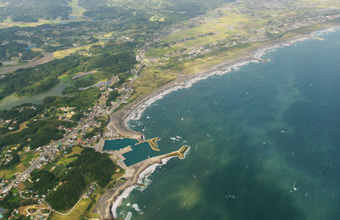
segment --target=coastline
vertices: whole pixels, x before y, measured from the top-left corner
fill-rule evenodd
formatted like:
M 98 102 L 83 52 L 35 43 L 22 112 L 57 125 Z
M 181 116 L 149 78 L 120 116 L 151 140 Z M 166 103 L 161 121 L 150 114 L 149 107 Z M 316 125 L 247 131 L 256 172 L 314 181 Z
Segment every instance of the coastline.
M 130 167 L 126 168 L 125 173 L 122 177 L 128 180 L 123 183 L 117 184 L 114 188 L 107 191 L 99 198 L 95 207 L 96 212 L 101 216 L 101 219 L 115 219 L 116 209 L 120 204 L 123 199 L 128 197 L 131 191 L 143 183 L 143 179 L 150 175 L 157 167 L 166 164 L 166 162 L 172 158 L 167 154 L 148 159 L 140 162 Z
M 310 39 L 315 39 L 315 34 L 321 30 L 329 30 L 337 28 L 340 28 L 340 25 L 334 25 L 330 27 L 317 28 L 318 29 L 305 34 L 296 35 L 284 40 L 277 40 L 266 43 L 260 47 L 249 51 L 238 57 L 227 60 L 221 63 L 202 70 L 196 73 L 188 75 L 180 76 L 174 81 L 162 86 L 129 106 L 112 114 L 110 119 L 114 119 L 113 126 L 117 128 L 117 121 L 121 127 L 123 127 L 130 132 L 137 133 L 137 132 L 130 129 L 126 123 L 130 120 L 136 120 L 140 119 L 141 115 L 146 108 L 156 101 L 162 98 L 166 95 L 178 90 L 178 89 L 189 88 L 195 83 L 214 75 L 221 75 L 226 74 L 238 67 L 252 63 L 250 62 L 259 63 L 262 56 L 277 48 L 281 48 L 292 45 L 297 42 L 304 41 Z
M 136 102 L 125 108 L 116 112 L 111 116 L 110 125 L 111 126 L 124 133 L 122 130 L 117 129 L 119 127 L 132 133 L 141 135 L 141 133 L 130 130 L 127 124 L 129 120 L 138 120 L 146 108 L 151 105 L 156 101 L 162 98 L 166 95 L 178 90 L 178 89 L 189 88 L 195 83 L 214 75 L 221 75 L 226 74 L 238 67 L 252 63 L 250 62 L 259 63 L 262 56 L 277 48 L 281 48 L 293 45 L 297 42 L 304 41 L 310 39 L 316 38 L 315 35 L 321 30 L 329 31 L 340 27 L 339 25 L 331 25 L 333 26 L 318 28 L 308 33 L 295 35 L 284 40 L 276 40 L 267 43 L 255 49 L 247 51 L 239 57 L 227 60 L 217 65 L 215 65 L 190 75 L 179 76 L 176 80 L 160 87 L 148 95 L 142 98 Z M 105 202 L 106 207 L 101 208 L 106 208 L 105 216 L 100 214 L 105 219 L 114 219 L 115 212 L 110 212 L 111 207 L 112 205 L 112 210 L 117 208 L 123 198 L 127 198 L 130 192 L 137 187 L 138 181 L 142 172 L 155 164 L 145 163 L 144 166 L 137 166 L 135 172 L 131 177 L 134 181 L 129 181 L 129 184 L 122 184 L 104 194 L 111 193 L 112 197 Z M 157 157 L 155 157 L 156 160 L 162 160 Z M 167 155 L 163 155 L 164 159 Z M 129 170 L 130 176 L 132 174 Z M 128 173 L 128 167 L 126 171 Z

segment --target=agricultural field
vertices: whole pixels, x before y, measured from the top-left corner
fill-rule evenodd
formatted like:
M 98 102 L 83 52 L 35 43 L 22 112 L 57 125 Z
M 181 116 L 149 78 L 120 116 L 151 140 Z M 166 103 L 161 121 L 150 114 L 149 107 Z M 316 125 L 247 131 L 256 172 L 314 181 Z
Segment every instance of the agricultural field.
M 78 155 L 82 152 L 83 148 L 77 147 L 72 147 L 74 148 L 70 148 L 66 150 L 71 150 L 73 151 L 68 154 L 64 156 L 60 159 L 58 161 L 56 164 L 58 165 L 56 168 L 57 169 L 59 165 L 64 165 L 62 169 L 60 168 L 59 172 L 55 172 L 58 173 L 64 168 L 70 163 L 76 160 L 77 158 L 76 154 L 77 155 Z M 63 153 L 62 151 L 61 153 Z
M 134 91 L 130 99 L 132 101 L 138 100 L 140 98 L 150 93 L 157 88 L 170 82 L 178 78 L 177 77 L 177 76 L 173 74 L 166 73 L 158 69 L 154 70 L 152 70 L 148 69 L 144 71 L 144 74 L 150 71 L 150 73 L 143 75 L 143 71 L 141 74 L 142 76 L 138 77 L 133 85 Z
M 306 3 L 311 5 L 315 5 L 321 9 L 324 8 L 328 8 L 339 7 L 340 5 L 339 6 L 339 1 L 337 0 L 318 1 L 317 4 L 315 0 L 299 0 L 299 2 Z
M 83 16 L 83 12 L 86 10 L 82 8 L 78 5 L 78 1 L 80 0 L 73 0 L 69 2 L 69 5 L 72 9 L 72 13 L 68 15 L 71 17 L 76 17 L 76 20 L 78 20 L 82 18 Z
M 202 55 L 199 56 L 194 59 L 192 59 L 180 62 L 174 62 L 169 68 L 170 71 L 174 71 L 179 72 L 183 74 L 188 74 L 197 73 L 212 66 L 220 64 L 226 61 L 227 60 L 235 58 L 241 56 L 246 52 L 255 48 L 254 45 L 248 44 L 244 44 L 246 45 L 232 47 L 230 48 L 225 48 Z
M 39 19 L 39 21 L 37 22 L 13 22 L 13 21 L 9 19 L 5 20 L 1 23 L 0 24 L 0 29 L 3 28 L 7 28 L 15 26 L 22 27 L 34 27 L 45 24 L 58 24 L 61 22 L 72 22 L 83 21 L 83 19 L 78 17 L 76 18 L 78 19 L 70 20 L 47 20 Z
M 27 167 L 24 166 L 23 163 L 19 163 L 18 165 L 13 168 L 2 170 L 0 172 L 0 178 L 5 179 L 9 179 L 18 172 L 20 172 L 20 173 L 24 171 Z
M 147 57 L 158 57 L 164 54 L 180 50 L 184 48 L 197 47 L 202 46 L 207 44 L 211 44 L 218 43 L 219 40 L 224 40 L 236 35 L 248 36 L 249 35 L 248 31 L 252 29 L 259 29 L 269 20 L 265 19 L 254 20 L 252 17 L 243 14 L 229 13 L 225 13 L 228 14 L 224 17 L 213 19 L 208 19 L 201 25 L 192 28 L 188 30 L 184 30 L 166 37 L 162 39 L 163 42 L 168 44 L 174 42 L 176 43 L 169 47 L 154 48 L 148 51 Z M 180 40 L 188 38 L 195 37 L 211 33 L 213 34 L 203 37 L 199 37 L 191 40 L 187 40 L 183 42 L 179 42 Z
M 84 50 L 85 51 L 89 50 L 91 46 L 96 45 L 102 45 L 106 44 L 102 41 L 100 41 L 95 43 L 83 46 L 71 48 L 54 52 L 53 55 L 54 58 L 57 59 L 61 59 L 69 55 L 77 52 L 78 51 Z
M 39 155 L 35 155 L 29 152 L 30 153 L 25 153 L 20 155 L 20 161 L 22 161 L 23 165 L 27 167 L 31 166 L 30 165 L 29 162 L 38 157 L 39 157 Z
M 172 4 L 168 2 L 160 0 L 136 0 L 138 1 L 132 0 L 109 0 L 107 4 L 109 6 L 126 6 L 128 5 L 137 10 L 159 10 L 165 8 L 163 7 L 171 6 Z
M 165 54 L 177 51 L 186 48 L 195 47 L 199 47 L 204 45 L 217 43 L 221 40 L 226 40 L 236 35 L 241 36 L 249 36 L 249 30 L 258 30 L 262 28 L 264 24 L 271 20 L 278 19 L 284 16 L 288 16 L 288 13 L 280 14 L 281 15 L 265 19 L 259 18 L 255 19 L 248 15 L 222 10 L 222 11 L 226 16 L 219 18 L 207 18 L 204 23 L 198 26 L 185 30 L 179 32 L 166 37 L 161 40 L 167 44 L 175 42 L 176 43 L 168 47 L 160 47 L 151 49 L 146 53 L 147 57 L 159 57 Z M 196 36 L 197 38 L 180 42 L 183 39 L 191 38 Z M 198 37 L 197 36 L 203 35 L 211 33 L 213 34 L 202 37 Z M 271 14 L 271 11 L 266 13 Z
M 317 3 L 311 0 L 301 0 L 301 3 L 309 4 L 310 8 L 306 7 L 305 9 L 295 10 L 286 9 L 282 10 L 271 10 L 263 11 L 257 16 L 251 16 L 237 11 L 246 8 L 246 5 L 240 5 L 232 10 L 226 7 L 218 9 L 223 13 L 223 17 L 215 18 L 213 13 L 209 14 L 200 25 L 184 30 L 178 32 L 164 37 L 162 41 L 166 46 L 160 45 L 149 50 L 145 55 L 149 58 L 160 57 L 170 53 L 188 48 L 199 47 L 210 44 L 215 44 L 221 41 L 229 40 L 236 36 L 242 36 L 246 37 L 249 36 L 251 31 L 264 30 L 264 25 L 269 22 L 272 21 L 280 20 L 308 12 L 320 9 L 336 8 L 340 6 L 338 1 L 321 1 Z
M 10 17 L 9 17 L 1 23 L 0 24 L 0 28 L 7 28 L 15 26 L 24 27 L 34 27 L 45 24 L 57 24 L 61 22 L 75 22 L 84 21 L 83 16 L 83 12 L 86 10 L 77 5 L 79 0 L 73 0 L 69 2 L 69 5 L 72 9 L 72 13 L 69 14 L 70 20 L 62 20 L 58 19 L 54 20 L 49 20 L 39 19 L 39 21 L 37 22 L 13 22 Z M 2 3 L 1 5 L 0 3 L 0 8 L 3 7 Z

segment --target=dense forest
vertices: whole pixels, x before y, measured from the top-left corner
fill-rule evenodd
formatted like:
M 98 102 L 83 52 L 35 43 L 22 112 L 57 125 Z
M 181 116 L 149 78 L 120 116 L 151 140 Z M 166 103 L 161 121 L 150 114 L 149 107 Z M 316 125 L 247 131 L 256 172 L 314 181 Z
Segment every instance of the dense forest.
M 24 22 L 36 22 L 40 19 L 44 19 L 48 20 L 55 19 L 59 17 L 64 19 L 68 19 L 68 14 L 72 12 L 72 8 L 68 6 L 68 2 L 65 0 L 2 0 L 3 7 L 0 7 L 0 19 L 3 21 L 9 17 L 15 22 L 21 21 Z

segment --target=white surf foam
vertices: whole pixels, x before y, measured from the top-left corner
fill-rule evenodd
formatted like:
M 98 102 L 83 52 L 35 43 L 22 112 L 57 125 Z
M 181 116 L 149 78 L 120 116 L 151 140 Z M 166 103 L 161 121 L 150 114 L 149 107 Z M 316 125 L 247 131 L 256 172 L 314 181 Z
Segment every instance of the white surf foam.
M 340 29 L 339 27 L 334 27 L 326 29 L 325 29 L 313 32 L 312 34 L 311 32 L 311 36 L 322 36 L 327 35 Z
M 232 65 L 227 65 L 222 67 L 217 70 L 212 71 L 201 74 L 198 75 L 182 82 L 180 84 L 167 89 L 163 90 L 152 96 L 131 111 L 127 117 L 124 123 L 127 125 L 128 120 L 139 120 L 141 117 L 144 110 L 158 100 L 171 93 L 180 89 L 189 88 L 193 86 L 193 84 L 194 84 L 202 80 L 214 75 L 223 75 L 242 66 L 246 65 L 252 62 L 259 62 L 255 60 L 246 60 L 234 64 Z
M 128 197 L 133 190 L 134 189 L 138 186 L 136 185 L 132 185 L 134 186 L 131 186 L 124 190 L 122 194 L 118 197 L 112 206 L 112 212 L 113 216 L 117 217 L 116 211 L 118 206 L 121 204 L 122 200 L 128 198 Z
M 180 141 L 178 139 L 174 137 L 170 137 L 171 140 L 176 141 Z
M 168 157 L 161 160 L 162 164 L 155 163 L 147 168 L 140 174 L 138 179 L 137 182 L 139 184 L 144 184 L 143 181 L 143 179 L 145 179 L 149 177 L 156 169 L 157 167 L 165 165 L 172 157 Z M 119 205 L 121 204 L 122 200 L 128 198 L 128 197 L 133 190 L 139 186 L 140 185 L 133 185 L 124 190 L 122 194 L 118 197 L 112 206 L 111 210 L 113 215 L 116 219 L 117 215 L 117 213 L 116 212 Z M 149 185 L 151 182 L 148 184 Z M 145 185 L 144 187 L 146 187 Z
M 190 151 L 191 147 L 189 147 L 184 154 L 184 160 L 190 153 Z
M 145 213 L 139 208 L 138 204 L 134 204 L 133 203 L 132 208 L 136 211 L 141 215 Z
M 126 220 L 131 220 L 132 216 L 132 212 L 128 212 L 125 218 L 123 219 Z
M 140 174 L 138 179 L 137 182 L 139 184 L 144 184 L 143 180 L 147 178 L 153 173 L 155 172 L 156 168 L 161 166 L 166 165 L 167 162 L 172 158 L 174 157 L 167 157 L 169 158 L 165 158 L 161 160 L 162 162 L 162 164 L 160 164 L 156 163 L 152 165 L 147 168 Z

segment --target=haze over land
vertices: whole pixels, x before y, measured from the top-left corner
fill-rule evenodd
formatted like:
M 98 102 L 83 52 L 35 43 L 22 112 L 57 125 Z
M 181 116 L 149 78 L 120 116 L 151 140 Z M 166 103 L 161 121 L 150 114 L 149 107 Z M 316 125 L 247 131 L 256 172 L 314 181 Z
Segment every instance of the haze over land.
M 336 118 L 330 125 L 323 116 L 314 121 L 325 126 L 319 138 L 326 142 L 309 148 L 318 129 L 299 133 L 303 119 L 304 106 L 322 111 L 333 111 L 320 102 L 314 102 L 310 95 L 326 97 L 329 91 L 313 87 L 315 83 L 306 82 L 310 91 L 300 85 L 303 81 L 299 72 L 312 82 L 318 77 L 318 72 L 312 73 L 306 69 L 297 69 L 313 65 L 307 62 L 300 66 L 289 60 L 295 53 L 302 56 L 324 54 L 331 50 L 337 55 L 336 32 L 328 37 L 315 31 L 340 26 L 340 2 L 335 0 L 258 1 L 209 0 L 165 0 L 0 0 L 0 136 L 0 209 L 0 215 L 22 219 L 40 218 L 49 219 L 121 218 L 128 219 L 157 219 L 176 216 L 167 214 L 169 210 L 184 214 L 175 218 L 190 219 L 190 213 L 196 213 L 195 219 L 205 219 L 212 215 L 217 219 L 249 219 L 253 214 L 258 219 L 282 219 L 286 210 L 294 214 L 285 219 L 325 218 L 325 213 L 306 209 L 306 204 L 319 210 L 311 201 L 300 196 L 279 196 L 288 189 L 269 178 L 269 163 L 290 168 L 284 182 L 293 186 L 293 191 L 298 191 L 305 186 L 306 194 L 327 200 L 329 195 L 314 193 L 310 190 L 326 185 L 330 188 L 337 177 L 317 176 L 319 185 L 308 185 L 315 178 L 305 168 L 316 162 L 308 159 L 301 165 L 291 157 L 295 152 L 284 151 L 285 144 L 298 143 L 299 157 L 303 158 L 303 153 L 327 150 L 336 156 L 335 137 L 327 135 L 328 128 L 336 128 Z M 119 195 L 126 195 L 142 181 L 140 176 L 147 176 L 149 170 L 154 171 L 160 161 L 168 161 L 172 156 L 185 157 L 189 148 L 190 155 L 183 161 L 172 159 L 162 169 L 176 170 L 180 180 L 174 189 L 159 183 L 155 195 L 149 192 L 145 198 L 134 191 L 127 201 Z M 263 55 L 278 47 L 292 45 L 300 39 L 309 41 L 297 51 L 282 55 L 283 66 L 277 63 L 277 56 Z M 212 190 L 207 182 L 203 187 L 206 178 L 211 179 L 226 193 L 227 202 L 223 199 L 216 205 L 206 193 Z M 182 88 L 189 88 L 195 83 L 212 75 L 228 73 L 236 68 L 245 70 L 241 78 L 224 76 L 219 78 L 224 84 L 208 78 L 209 86 L 202 81 L 190 89 L 172 92 Z M 250 198 L 262 197 L 253 192 L 270 183 L 269 190 L 275 197 L 248 203 L 247 191 Z M 270 85 L 265 92 L 272 94 L 258 100 L 261 105 L 238 93 L 256 92 Z M 184 187 L 196 183 L 181 176 L 181 170 L 200 180 L 197 191 Z M 263 86 L 257 86 L 248 80 L 251 69 L 242 66 L 251 62 L 257 77 L 252 79 Z M 319 57 L 309 57 L 316 65 L 314 69 L 322 70 L 327 60 Z M 253 149 L 248 147 L 264 142 L 269 149 L 266 153 L 256 149 L 254 155 L 249 154 Z M 217 168 L 226 172 L 242 173 L 227 180 L 217 175 Z M 256 180 L 237 167 L 253 165 L 252 175 L 259 175 Z M 231 201 L 236 195 L 222 187 L 223 183 L 240 194 L 235 204 Z M 265 208 L 276 199 L 283 201 L 269 211 Z M 331 163 L 329 171 L 320 161 L 321 172 L 335 173 Z M 188 161 L 194 165 L 198 160 L 207 166 L 197 168 L 188 166 Z M 322 161 L 334 161 L 333 157 L 317 154 Z M 324 72 L 335 83 L 339 79 L 332 72 Z M 246 184 L 237 189 L 235 181 L 253 183 L 255 187 Z M 337 219 L 338 214 L 329 207 L 330 219 Z M 237 82 L 235 88 L 225 91 L 222 85 L 235 86 L 230 81 Z M 149 207 L 165 209 L 159 214 L 153 213 Z M 237 116 L 249 112 L 248 105 L 252 105 L 253 115 Z M 329 59 L 329 68 L 335 70 L 338 66 Z M 314 45 L 319 45 L 320 51 L 307 51 Z M 203 178 L 197 169 L 211 174 Z M 323 83 L 331 88 L 333 84 L 326 79 Z M 153 177 L 161 181 L 163 172 Z M 222 211 L 211 211 L 211 204 Z M 228 102 L 231 106 L 218 106 L 222 102 Z M 288 132 L 289 139 L 278 137 Z M 330 97 L 327 103 L 339 103 Z M 116 209 L 122 200 L 125 206 Z M 234 149 L 244 149 L 245 155 Z M 339 190 L 335 187 L 332 192 L 337 195 Z M 144 209 L 139 203 L 149 203 Z M 206 207 L 199 211 L 195 205 Z M 291 122 L 297 114 L 296 124 Z M 165 172 L 169 180 L 173 175 Z M 240 211 L 227 211 L 233 207 Z M 254 207 L 255 202 L 264 206 Z M 236 157 L 246 159 L 237 162 Z M 164 202 L 159 196 L 164 193 Z M 261 217 L 260 212 L 269 214 Z M 150 196 L 153 200 L 145 201 Z M 274 215 L 281 212 L 281 217 Z M 243 216 L 237 212 L 247 213 Z M 275 163 L 270 161 L 280 159 Z

